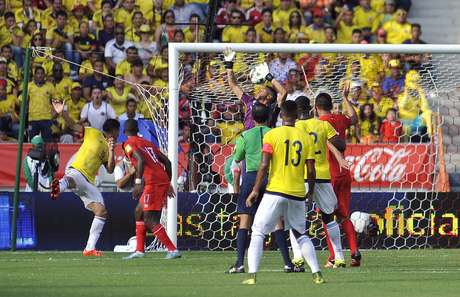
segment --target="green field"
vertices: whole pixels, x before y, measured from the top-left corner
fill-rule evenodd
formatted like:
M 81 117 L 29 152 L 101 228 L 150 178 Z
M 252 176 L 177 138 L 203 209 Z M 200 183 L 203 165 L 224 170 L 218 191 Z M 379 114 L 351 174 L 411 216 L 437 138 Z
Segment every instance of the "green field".
M 184 252 L 182 260 L 163 260 L 164 253 L 151 253 L 146 258 L 129 261 L 120 260 L 123 254 L 105 253 L 103 258 L 84 258 L 78 252 L 0 252 L 0 297 L 22 296 L 79 296 L 125 296 L 159 296 L 214 296 L 238 297 L 243 296 L 257 297 L 282 296 L 290 297 L 301 296 L 335 296 L 339 297 L 376 296 L 444 296 L 460 296 L 460 250 L 394 250 L 392 251 L 363 251 L 363 267 L 322 271 L 327 283 L 322 285 L 312 284 L 310 273 L 287 274 L 281 271 L 282 261 L 278 252 L 265 252 L 261 262 L 261 271 L 258 276 L 258 283 L 254 286 L 241 285 L 241 281 L 246 275 L 227 275 L 223 272 L 234 260 L 234 252 Z M 320 253 L 321 264 L 326 260 L 325 253 Z

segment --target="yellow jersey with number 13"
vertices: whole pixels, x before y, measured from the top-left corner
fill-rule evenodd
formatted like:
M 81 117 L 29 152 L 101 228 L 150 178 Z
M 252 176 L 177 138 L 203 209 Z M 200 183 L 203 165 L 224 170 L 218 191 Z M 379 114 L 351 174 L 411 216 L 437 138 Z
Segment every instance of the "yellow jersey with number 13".
M 108 162 L 108 143 L 106 139 L 101 131 L 97 129 L 89 127 L 86 127 L 84 131 L 84 139 L 82 144 L 78 151 L 77 151 L 75 159 L 71 165 L 71 167 L 77 170 L 85 176 L 88 180 L 90 182 L 94 184 L 95 182 L 95 178 L 98 172 L 100 167 Z
M 298 128 L 290 126 L 283 126 L 271 130 L 266 133 L 263 139 L 263 152 L 270 153 L 272 157 L 270 163 L 268 182 L 266 192 L 277 194 L 287 198 L 299 200 L 305 200 L 305 195 L 304 177 L 305 171 L 305 163 L 307 159 L 314 159 L 314 153 L 312 149 L 312 144 L 308 137 Z
M 306 135 L 310 138 L 313 143 L 315 164 L 316 178 L 317 181 L 325 180 L 329 181 L 331 178 L 329 166 L 329 162 L 327 158 L 327 141 L 336 135 L 337 133 L 330 123 L 326 121 L 322 121 L 318 119 L 312 118 L 313 119 L 302 120 L 298 120 L 295 125 L 298 128 Z

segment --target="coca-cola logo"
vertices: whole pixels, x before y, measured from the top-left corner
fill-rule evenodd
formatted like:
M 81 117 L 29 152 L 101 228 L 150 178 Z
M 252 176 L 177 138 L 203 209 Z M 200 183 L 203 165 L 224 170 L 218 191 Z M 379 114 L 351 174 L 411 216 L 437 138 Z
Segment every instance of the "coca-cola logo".
M 404 148 L 394 150 L 387 147 L 378 147 L 376 148 L 372 148 L 362 155 L 348 156 L 345 158 L 353 164 L 350 169 L 353 179 L 357 182 L 375 182 L 379 181 L 384 182 L 403 182 L 407 173 L 408 173 L 406 169 L 410 158 L 405 158 L 415 152 Z

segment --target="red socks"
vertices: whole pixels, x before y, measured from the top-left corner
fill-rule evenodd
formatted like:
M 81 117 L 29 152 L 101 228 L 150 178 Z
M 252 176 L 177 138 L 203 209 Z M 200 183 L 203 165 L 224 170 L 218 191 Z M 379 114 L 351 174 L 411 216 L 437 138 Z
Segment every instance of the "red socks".
M 145 244 L 146 230 L 145 226 L 144 221 L 136 221 L 136 251 L 140 252 L 144 252 L 145 248 Z
M 173 251 L 177 250 L 176 246 L 173 243 L 168 236 L 164 228 L 161 224 L 157 224 L 153 229 L 152 231 L 154 236 L 163 244 L 168 251 Z
M 349 219 L 345 219 L 342 223 L 341 225 L 343 230 L 348 240 L 350 250 L 351 254 L 352 254 L 356 253 L 358 249 L 357 242 L 356 231 L 355 233 L 354 227 L 352 223 Z

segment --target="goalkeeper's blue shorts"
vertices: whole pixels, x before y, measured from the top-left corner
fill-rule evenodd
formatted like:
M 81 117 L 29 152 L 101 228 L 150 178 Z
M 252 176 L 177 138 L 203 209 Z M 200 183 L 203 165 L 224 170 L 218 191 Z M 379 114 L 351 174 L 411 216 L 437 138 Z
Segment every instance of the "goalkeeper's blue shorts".
M 266 188 L 267 182 L 267 178 L 265 178 L 261 187 L 259 191 L 259 196 L 254 204 L 250 207 L 246 207 L 246 200 L 250 193 L 251 193 L 256 180 L 257 171 L 253 171 L 251 172 L 247 172 L 243 174 L 242 184 L 240 190 L 240 194 L 238 198 L 237 213 L 240 214 L 246 214 L 254 216 L 256 212 Z

